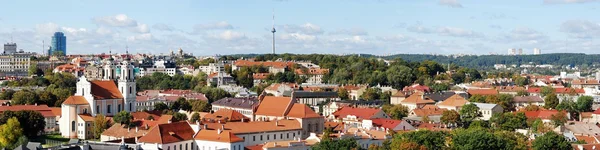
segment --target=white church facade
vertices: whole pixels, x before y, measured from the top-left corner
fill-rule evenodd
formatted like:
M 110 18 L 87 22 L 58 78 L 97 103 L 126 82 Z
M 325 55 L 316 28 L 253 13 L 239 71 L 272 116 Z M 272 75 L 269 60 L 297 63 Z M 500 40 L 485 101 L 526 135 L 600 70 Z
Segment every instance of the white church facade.
M 60 134 L 64 137 L 70 138 L 87 139 L 92 138 L 91 129 L 92 129 L 94 117 L 99 114 L 106 116 L 113 116 L 122 111 L 132 112 L 136 110 L 136 82 L 135 84 L 134 66 L 130 64 L 129 60 L 122 61 L 120 66 L 113 65 L 111 60 L 105 60 L 101 80 L 89 80 L 84 76 L 80 77 L 76 85 L 76 93 L 64 101 L 61 106 L 61 110 L 62 116 L 59 121 Z

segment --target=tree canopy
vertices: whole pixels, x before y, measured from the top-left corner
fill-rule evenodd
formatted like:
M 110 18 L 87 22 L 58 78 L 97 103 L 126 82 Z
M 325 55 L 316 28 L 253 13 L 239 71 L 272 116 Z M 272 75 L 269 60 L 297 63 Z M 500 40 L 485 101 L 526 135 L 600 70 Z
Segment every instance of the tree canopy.
M 532 143 L 532 148 L 535 150 L 563 150 L 572 149 L 572 147 L 570 143 L 564 138 L 564 136 L 557 134 L 554 132 L 546 132 L 544 135 L 536 137 L 536 138 Z

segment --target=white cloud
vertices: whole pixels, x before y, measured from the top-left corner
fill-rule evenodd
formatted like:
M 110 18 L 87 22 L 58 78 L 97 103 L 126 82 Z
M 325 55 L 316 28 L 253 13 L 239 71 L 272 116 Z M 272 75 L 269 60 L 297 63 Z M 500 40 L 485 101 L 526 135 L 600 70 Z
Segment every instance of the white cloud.
M 235 41 L 243 39 L 247 38 L 246 37 L 244 33 L 234 31 L 230 30 L 227 30 L 220 33 L 211 35 L 213 38 L 222 40 L 231 41 Z
M 483 34 L 481 33 L 476 32 L 468 30 L 462 28 L 450 27 L 441 27 L 437 29 L 437 33 L 440 35 L 447 36 L 459 37 L 463 37 L 474 38 L 483 37 Z
M 420 24 L 416 24 L 411 26 L 410 26 L 406 29 L 411 32 L 427 34 L 432 33 L 435 31 L 431 29 Z
M 361 28 L 348 28 L 344 29 L 339 29 L 328 33 L 331 35 L 351 35 L 355 36 L 360 35 L 368 35 L 368 32 L 365 30 Z
M 166 24 L 160 23 L 153 25 L 153 28 L 158 30 L 167 31 L 171 31 L 175 30 L 175 28 Z
M 277 30 L 282 31 L 289 33 L 300 33 L 314 35 L 319 34 L 323 34 L 324 32 L 321 28 L 320 26 L 310 23 L 304 23 L 306 24 L 298 25 L 283 25 L 276 27 Z
M 41 34 L 44 35 L 51 35 L 59 30 L 59 26 L 56 24 L 51 22 L 47 22 L 49 23 L 37 24 L 35 28 L 36 32 Z
M 150 33 L 143 33 L 145 34 L 140 34 L 127 37 L 127 41 L 129 42 L 133 42 L 148 41 L 156 41 L 156 40 L 152 34 Z
M 113 33 L 112 30 L 109 29 L 105 27 L 100 27 L 96 29 L 96 33 L 100 35 L 109 35 Z
M 461 8 L 463 7 L 461 3 L 460 5 L 460 1 L 459 3 L 458 0 L 440 0 L 439 4 L 442 5 L 454 8 Z
M 133 32 L 142 33 L 149 33 L 150 31 L 147 25 L 148 24 L 139 24 L 135 27 L 134 28 L 130 28 Z
M 549 39 L 548 38 L 548 36 L 540 32 L 530 28 L 526 27 L 518 27 L 511 30 L 509 33 L 505 34 L 499 36 L 498 42 L 538 42 Z
M 97 17 L 92 20 L 97 24 L 100 24 L 109 26 L 118 27 L 134 27 L 138 25 L 137 21 L 131 18 L 124 14 L 118 14 L 114 16 L 111 16 Z
M 600 0 L 544 0 L 544 4 L 561 4 L 578 3 L 582 3 L 593 2 L 597 2 Z
M 569 20 L 564 22 L 563 22 L 560 27 L 560 32 L 564 32 L 573 37 L 580 38 L 591 38 L 596 37 L 600 35 L 600 23 L 597 23 L 586 20 Z
M 233 29 L 233 26 L 227 22 L 223 21 L 218 22 L 205 24 L 198 24 L 194 26 L 194 29 L 197 30 L 222 30 Z

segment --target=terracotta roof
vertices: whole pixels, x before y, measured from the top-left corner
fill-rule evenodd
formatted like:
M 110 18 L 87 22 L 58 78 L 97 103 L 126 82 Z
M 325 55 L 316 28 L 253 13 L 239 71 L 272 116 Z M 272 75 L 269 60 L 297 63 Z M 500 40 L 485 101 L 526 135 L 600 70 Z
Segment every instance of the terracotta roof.
M 419 117 L 427 116 L 442 115 L 444 111 L 446 111 L 448 110 L 444 108 L 444 109 L 438 107 L 434 105 L 427 105 L 423 108 L 413 109 L 414 116 L 415 115 Z
M 283 97 L 265 96 L 263 100 L 260 103 L 257 109 L 255 114 L 257 115 L 274 116 L 285 116 L 287 109 L 293 105 L 293 100 L 289 97 Z
M 173 122 L 175 123 L 165 124 L 160 124 L 153 128 L 148 131 L 146 135 L 140 138 L 139 138 L 138 142 L 152 143 L 165 144 L 178 142 L 190 140 L 194 140 L 193 139 L 194 130 L 189 126 L 187 122 Z
M 544 98 L 543 100 L 540 96 L 515 96 L 514 98 L 513 96 L 513 101 L 516 102 L 544 102 Z
M 568 94 L 572 92 L 577 94 L 581 94 L 586 92 L 582 89 L 574 88 L 555 88 L 555 93 L 560 94 Z
M 209 114 L 205 115 L 202 119 L 216 120 L 232 121 L 241 121 L 242 119 L 250 121 L 249 120 L 251 119 L 238 112 L 230 109 L 219 109 L 219 110 L 213 113 L 214 114 Z
M 65 65 L 60 65 L 55 68 L 55 70 L 62 72 L 80 72 L 85 70 L 85 68 L 83 67 L 79 67 L 75 65 L 71 64 L 63 64 Z
M 243 147 L 246 149 L 244 150 L 263 150 L 263 145 L 261 144 L 257 145 L 247 146 Z
M 497 86 L 495 89 L 500 92 L 513 92 L 524 91 L 525 89 L 524 87 L 514 86 Z
M 393 129 L 399 125 L 399 124 L 403 122 L 403 120 L 399 120 L 383 118 L 378 118 L 376 119 L 372 119 L 372 123 L 377 126 L 380 126 L 389 129 Z
M 329 73 L 329 69 L 312 68 L 308 68 L 308 72 L 306 72 L 306 73 L 301 70 L 303 69 L 296 69 L 295 72 L 296 74 L 301 75 L 306 75 L 304 74 L 313 75 L 323 75 Z
M 84 121 L 89 122 L 93 121 L 96 119 L 94 117 L 88 114 L 81 114 L 77 116 L 81 117 Z
M 588 144 L 597 144 L 600 142 L 596 141 L 596 138 L 592 136 L 586 136 L 576 135 L 574 136 L 578 139 L 576 140 L 582 140 L 586 142 Z
M 287 115 L 288 117 L 301 118 L 317 118 L 322 117 L 307 106 L 305 104 L 295 103 L 290 110 Z
M 50 107 L 51 110 L 53 114 L 60 117 L 62 112 L 61 109 L 61 107 Z
M 446 130 L 450 130 L 446 128 L 443 128 L 442 124 L 432 123 L 421 123 L 420 125 L 419 123 L 418 129 L 425 129 L 433 131 Z
M 232 132 L 227 131 L 211 130 L 200 130 L 193 139 L 198 140 L 213 141 L 218 142 L 231 143 L 242 142 L 245 140 L 241 138 L 240 138 L 232 133 Z
M 29 110 L 39 112 L 42 116 L 47 117 L 56 117 L 56 116 L 47 105 L 12 105 L 10 106 L 0 106 L 0 113 L 4 112 L 5 111 L 14 111 Z
M 558 111 L 556 110 L 540 110 L 538 111 L 524 111 L 525 114 L 528 119 L 538 119 L 536 118 L 545 119 L 550 119 L 552 115 L 554 115 L 558 113 Z M 565 113 L 566 115 L 566 112 Z
M 254 73 L 253 75 L 253 79 L 256 80 L 263 80 L 267 78 L 269 74 L 270 73 Z
M 354 90 L 358 90 L 362 87 L 361 86 L 353 85 L 344 85 L 346 86 L 342 86 L 342 88 L 348 90 L 349 91 Z
M 133 128 L 128 128 L 119 123 L 115 123 L 114 125 L 102 132 L 102 135 L 107 136 L 120 138 L 122 137 L 129 138 L 140 137 L 147 133 L 152 127 L 156 126 L 156 124 L 148 124 L 148 128 L 147 130 L 146 125 L 148 123 L 141 123 L 144 125 L 140 126 L 137 126 L 137 132 L 135 127 Z
M 429 87 L 424 85 L 416 84 L 413 85 L 404 87 L 402 91 L 414 91 L 429 92 L 431 91 Z
M 158 120 L 160 118 L 161 112 L 157 111 L 140 111 L 136 112 L 132 112 L 131 115 L 132 116 L 134 120 L 139 120 L 146 119 L 150 116 L 153 116 L 151 117 L 155 119 L 153 120 Z
M 465 98 L 457 94 L 456 94 L 452 96 L 438 104 L 438 105 L 456 107 L 460 107 L 464 105 L 469 102 L 465 99 Z
M 94 99 L 122 99 L 123 97 L 121 93 L 118 89 L 114 81 L 100 81 L 96 80 L 98 81 L 91 81 L 91 93 L 94 97 Z
M 382 110 L 377 108 L 364 108 L 346 107 L 342 107 L 341 109 L 333 113 L 333 115 L 337 118 L 346 118 L 346 116 L 351 115 L 355 116 L 359 119 L 372 119 L 373 116 L 379 112 L 383 111 Z
M 82 96 L 71 96 L 67 98 L 62 104 L 71 105 L 89 105 L 89 104 L 86 99 Z
M 392 95 L 390 96 L 393 97 L 407 97 L 407 94 L 403 91 L 398 91 Z
M 530 93 L 540 93 L 541 92 L 541 88 L 537 87 L 531 87 L 527 89 L 527 92 Z
M 432 100 L 427 96 L 424 96 L 424 94 L 419 92 L 414 94 L 413 94 L 408 97 L 402 101 L 401 102 L 401 103 L 406 104 L 406 103 L 413 104 L 432 104 L 436 102 Z
M 277 91 L 280 86 L 287 86 L 293 89 L 298 89 L 299 87 L 299 85 L 295 83 L 275 83 L 273 84 L 272 84 L 266 88 L 266 89 L 274 91 Z
M 593 113 L 594 114 L 600 114 L 600 108 L 596 109 Z
M 592 118 L 592 116 L 593 112 L 582 112 L 580 113 L 581 117 L 582 118 Z
M 600 144 L 572 144 L 572 148 L 576 150 L 595 150 L 599 148 L 600 148 Z M 579 149 L 579 146 L 577 145 L 581 145 L 583 149 Z
M 324 127 L 327 128 L 332 128 L 333 131 L 343 131 L 344 129 L 344 123 L 342 122 L 329 122 L 327 120 L 324 124 Z
M 229 131 L 235 134 L 251 133 L 266 132 L 286 131 L 295 130 L 302 130 L 300 122 L 294 119 L 290 120 L 267 121 L 242 122 L 237 122 L 215 123 L 205 123 L 209 130 L 216 130 L 224 126 L 224 131 Z
M 584 79 L 580 80 L 573 80 L 571 83 L 571 85 L 600 85 L 600 82 L 597 80 L 593 79 L 585 80 L 587 79 Z
M 494 89 L 470 89 L 466 91 L 471 95 L 494 95 L 498 94 L 498 91 Z

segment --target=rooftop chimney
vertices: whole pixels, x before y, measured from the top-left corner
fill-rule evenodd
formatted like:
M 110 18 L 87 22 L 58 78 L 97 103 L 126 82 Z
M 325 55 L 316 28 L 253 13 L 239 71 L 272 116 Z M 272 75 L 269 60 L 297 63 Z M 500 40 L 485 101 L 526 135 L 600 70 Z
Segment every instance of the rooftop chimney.
M 204 124 L 204 129 L 208 129 L 207 126 L 207 124 Z
M 136 125 L 136 134 L 139 130 L 139 129 Z
M 172 123 L 171 119 L 169 119 L 168 122 L 168 124 Z
M 225 130 L 224 125 L 221 125 L 221 130 Z
M 275 120 L 275 125 L 278 126 L 280 126 L 278 124 L 278 120 Z
M 222 130 L 221 129 L 217 129 L 217 134 L 221 134 Z

